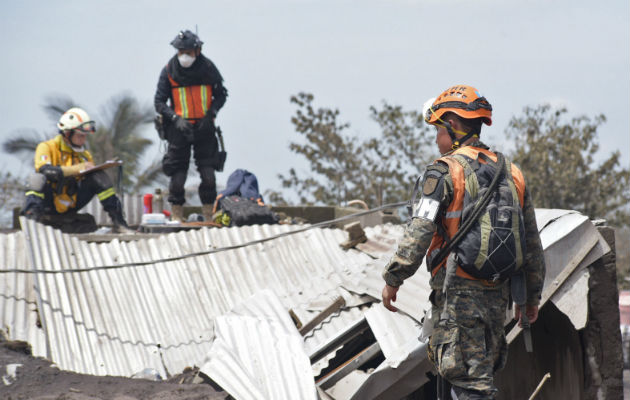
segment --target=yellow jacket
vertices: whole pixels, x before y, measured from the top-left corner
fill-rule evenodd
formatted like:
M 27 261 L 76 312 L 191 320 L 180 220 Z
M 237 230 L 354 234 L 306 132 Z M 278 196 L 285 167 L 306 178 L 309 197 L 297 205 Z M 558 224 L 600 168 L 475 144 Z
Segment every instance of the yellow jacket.
M 76 175 L 85 168 L 85 162 L 94 162 L 91 154 L 86 150 L 79 152 L 74 151 L 64 140 L 62 135 L 57 135 L 55 138 L 38 144 L 35 154 L 34 161 L 35 168 L 37 172 L 45 165 L 49 165 L 61 168 L 64 178 L 74 177 L 77 182 L 80 178 Z M 56 183 L 52 183 L 54 203 L 58 213 L 63 213 L 76 206 L 77 197 L 75 192 L 71 195 L 67 193 L 70 180 L 64 179 L 65 183 L 62 189 L 58 191 Z

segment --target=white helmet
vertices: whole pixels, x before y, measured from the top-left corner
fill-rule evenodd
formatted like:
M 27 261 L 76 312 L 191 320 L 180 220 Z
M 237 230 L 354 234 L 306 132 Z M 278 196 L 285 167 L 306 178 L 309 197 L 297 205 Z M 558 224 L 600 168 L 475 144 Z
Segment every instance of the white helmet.
M 95 122 L 91 120 L 88 114 L 82 109 L 77 107 L 73 107 L 65 112 L 58 121 L 57 126 L 60 132 L 64 132 L 71 131 L 77 129 L 89 133 L 93 133 L 95 130 Z

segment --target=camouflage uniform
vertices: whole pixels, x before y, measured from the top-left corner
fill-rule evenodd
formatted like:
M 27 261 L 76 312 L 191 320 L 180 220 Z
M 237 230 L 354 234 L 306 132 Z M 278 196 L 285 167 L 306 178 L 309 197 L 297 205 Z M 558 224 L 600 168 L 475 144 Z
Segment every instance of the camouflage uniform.
M 431 297 L 434 319 L 434 329 L 429 342 L 429 357 L 440 374 L 454 386 L 467 392 L 476 394 L 470 397 L 464 392 L 459 398 L 493 398 L 497 390 L 493 382 L 493 374 L 505 365 L 507 354 L 507 345 L 504 332 L 505 314 L 509 299 L 509 283 L 505 282 L 494 286 L 489 286 L 481 281 L 463 278 L 455 275 L 450 280 L 446 294 L 442 292 L 446 268 L 440 268 L 430 281 L 432 292 Z M 395 254 L 384 269 L 383 278 L 389 286 L 397 287 L 417 271 L 437 229 L 436 223 L 429 219 L 413 218 L 407 228 Z M 544 255 L 535 219 L 534 209 L 527 189 L 524 198 L 523 211 L 527 249 L 527 253 L 522 267 L 526 274 L 528 305 L 539 305 L 545 273 Z M 434 178 L 431 190 L 423 190 L 423 194 L 437 192 L 432 195 L 440 203 L 436 220 L 440 224 L 440 217 L 449 205 L 453 196 L 452 178 L 443 164 L 438 168 L 435 164 L 428 167 L 424 175 L 423 189 L 433 177 L 438 179 L 437 186 Z M 479 140 L 471 145 L 487 149 Z

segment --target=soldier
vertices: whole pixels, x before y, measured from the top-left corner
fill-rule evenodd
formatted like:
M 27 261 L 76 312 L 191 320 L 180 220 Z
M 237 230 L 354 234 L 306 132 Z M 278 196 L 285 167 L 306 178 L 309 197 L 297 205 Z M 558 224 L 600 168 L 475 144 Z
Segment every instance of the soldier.
M 203 216 L 206 221 L 211 220 L 213 204 L 217 195 L 216 190 L 215 169 L 219 168 L 218 143 L 215 133 L 215 117 L 226 101 L 227 91 L 223 85 L 223 78 L 212 61 L 201 54 L 202 42 L 195 33 L 188 30 L 181 31 L 170 44 L 178 51 L 161 71 L 154 99 L 155 110 L 162 116 L 163 128 L 168 145 L 167 153 L 164 157 L 162 165 L 164 173 L 170 177 L 169 193 L 168 200 L 171 204 L 173 219 L 182 221 L 185 198 L 185 186 L 192 146 L 194 151 L 195 163 L 201 179 L 198 190 L 202 205 Z
M 491 125 L 492 106 L 475 88 L 459 84 L 448 89 L 432 102 L 425 115 L 425 121 L 436 128 L 436 143 L 442 156 L 427 168 L 423 176 L 421 200 L 414 206 L 413 216 L 394 255 L 384 269 L 383 276 L 386 283 L 382 292 L 383 305 L 392 312 L 397 310 L 392 304 L 403 281 L 415 273 L 426 253 L 427 266 L 432 276 L 430 281 L 433 322 L 433 331 L 429 340 L 428 354 L 440 376 L 452 385 L 452 393 L 459 399 L 493 399 L 497 391 L 494 382 L 494 374 L 506 364 L 507 346 L 504 332 L 505 316 L 509 300 L 510 280 L 476 278 L 473 271 L 463 269 L 462 254 L 452 252 L 440 261 L 436 257 L 458 231 L 462 223 L 462 213 L 467 213 L 463 206 L 468 197 L 467 174 L 471 171 L 478 175 L 481 158 L 497 162 L 498 156 L 479 140 L 482 124 Z M 511 178 L 514 197 L 514 207 L 520 214 L 524 227 L 521 232 L 511 232 L 515 237 L 524 236 L 520 271 L 524 271 L 527 287 L 526 314 L 531 323 L 537 319 L 545 272 L 543 251 L 536 223 L 533 205 L 520 170 L 516 166 L 506 163 L 504 179 Z M 515 319 L 522 318 L 517 307 Z M 475 167 L 466 169 L 465 164 L 471 165 L 476 163 Z
M 86 148 L 87 135 L 95 132 L 95 123 L 82 108 L 72 107 L 61 116 L 57 124 L 59 135 L 52 139 L 38 144 L 34 158 L 35 172 L 29 179 L 29 189 L 26 193 L 26 201 L 23 212 L 26 217 L 62 228 L 66 226 L 75 231 L 82 231 L 81 227 L 73 226 L 77 211 L 83 207 L 96 195 L 111 218 L 117 232 L 131 233 L 123 216 L 121 203 L 116 194 L 111 179 L 103 170 L 95 171 L 80 177 L 80 172 L 94 167 L 92 156 Z M 91 217 L 92 225 L 96 229 Z

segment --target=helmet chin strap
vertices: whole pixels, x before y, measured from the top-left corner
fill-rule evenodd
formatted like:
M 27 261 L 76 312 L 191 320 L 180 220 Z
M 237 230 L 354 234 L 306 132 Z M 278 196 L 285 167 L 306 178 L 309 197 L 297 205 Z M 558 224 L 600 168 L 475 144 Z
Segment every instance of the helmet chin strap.
M 446 129 L 450 137 L 452 142 L 452 146 L 451 147 L 453 151 L 457 149 L 470 138 L 476 135 L 473 133 L 468 133 L 458 130 L 454 129 L 450 123 L 442 120 L 443 125 Z M 464 136 L 460 139 L 458 139 L 457 134 Z
M 85 149 L 85 145 L 77 146 L 72 142 L 72 138 L 74 135 L 74 130 L 70 130 L 68 135 L 67 137 L 65 133 L 63 135 L 66 140 L 67 144 L 76 152 L 83 152 Z

